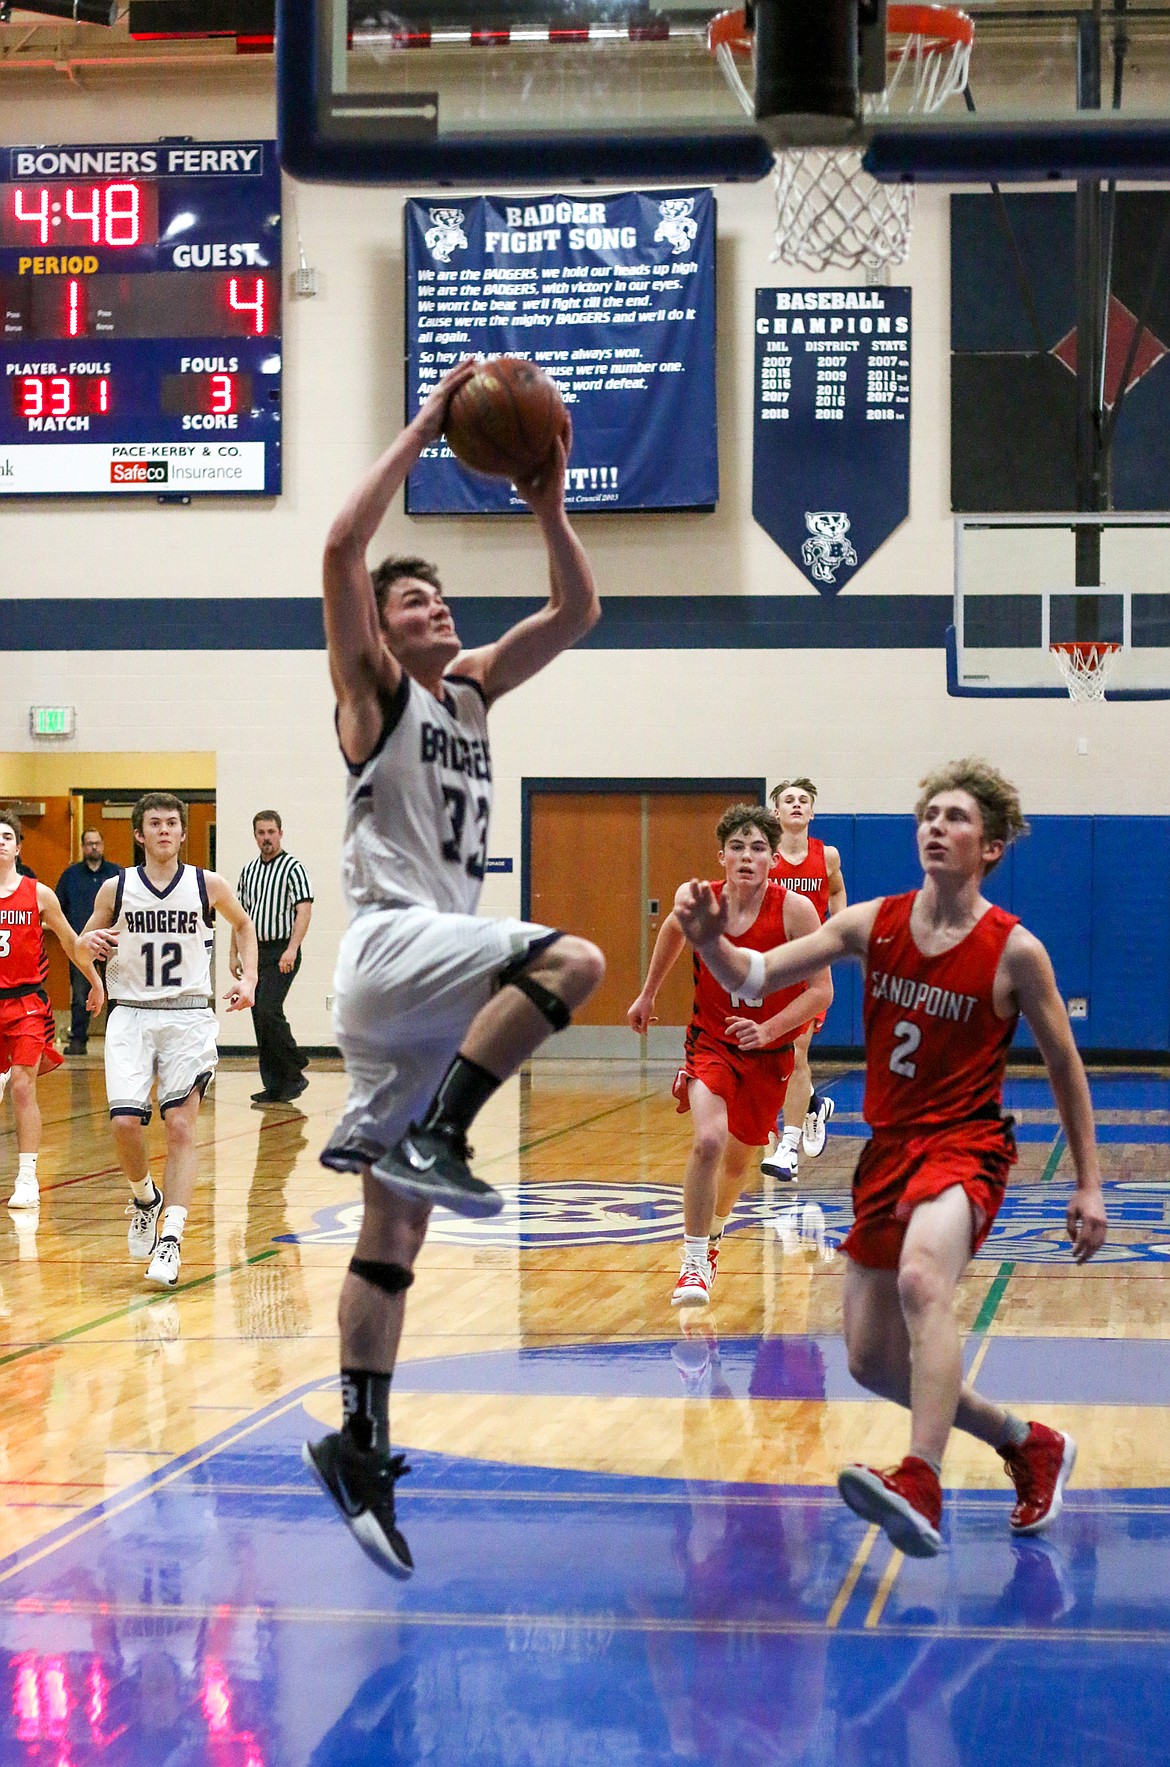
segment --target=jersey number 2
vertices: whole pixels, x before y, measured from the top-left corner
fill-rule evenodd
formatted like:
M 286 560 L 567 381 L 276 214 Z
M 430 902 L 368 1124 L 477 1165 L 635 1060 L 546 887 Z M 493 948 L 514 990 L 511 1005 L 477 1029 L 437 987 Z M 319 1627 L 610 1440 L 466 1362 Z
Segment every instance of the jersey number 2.
M 895 1037 L 899 1039 L 890 1056 L 889 1067 L 892 1072 L 912 1080 L 916 1075 L 916 1062 L 911 1058 L 920 1046 L 922 1034 L 920 1027 L 910 1021 L 898 1021 L 894 1028 Z
M 160 947 L 161 969 L 157 985 L 163 987 L 182 986 L 179 974 L 182 952 L 180 944 L 168 941 Z M 155 970 L 155 949 L 153 943 L 144 943 L 142 949 L 145 968 L 145 985 L 149 988 L 156 987 Z

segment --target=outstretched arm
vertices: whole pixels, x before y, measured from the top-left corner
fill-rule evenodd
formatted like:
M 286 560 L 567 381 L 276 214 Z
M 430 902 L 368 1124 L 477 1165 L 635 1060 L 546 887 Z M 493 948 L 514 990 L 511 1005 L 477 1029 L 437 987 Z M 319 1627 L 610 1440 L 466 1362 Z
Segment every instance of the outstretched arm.
M 881 898 L 845 910 L 808 935 L 796 939 L 765 953 L 761 993 L 766 994 L 807 979 L 821 969 L 847 957 L 865 958 L 870 932 Z M 722 937 L 727 920 L 726 897 L 716 899 L 710 885 L 693 880 L 677 891 L 674 912 L 683 931 L 718 981 L 732 993 L 743 993 L 751 965 L 751 954 Z
M 338 702 L 341 745 L 347 755 L 368 755 L 377 741 L 383 720 L 378 698 L 396 689 L 402 674 L 383 637 L 365 554 L 392 500 L 424 449 L 440 436 L 451 395 L 475 370 L 473 359 L 464 360 L 440 380 L 410 422 L 353 491 L 330 528 L 325 547 L 323 570 L 324 618 L 332 682 Z
M 550 587 L 547 606 L 517 624 L 491 645 L 460 655 L 449 672 L 467 675 L 479 682 L 489 703 L 528 680 L 589 632 L 600 617 L 600 607 L 591 567 L 583 547 L 569 522 L 564 503 L 566 466 L 571 435 L 555 443 L 554 454 L 541 474 L 529 481 L 517 481 L 517 489 L 535 514 L 548 554 Z
M 103 986 L 88 948 L 83 944 L 67 921 L 54 892 L 45 885 L 37 882 L 37 899 L 41 920 L 56 936 L 70 962 L 85 975 L 90 984 L 86 1005 L 89 1012 L 99 1011 L 105 999 Z
M 814 1018 L 828 1010 L 833 998 L 833 989 L 829 969 L 823 968 L 815 973 L 803 991 L 768 1020 L 761 1021 L 729 1015 L 725 1027 L 743 1049 L 766 1048 L 786 1041 Z M 785 894 L 783 909 L 785 933 L 789 942 L 814 934 L 821 924 L 813 905 L 791 890 Z
M 1062 1127 L 1072 1159 L 1077 1182 L 1067 1210 L 1067 1224 L 1075 1261 L 1081 1263 L 1091 1258 L 1104 1242 L 1107 1228 L 1090 1091 L 1087 1078 L 1047 952 L 1039 940 L 1020 927 L 1014 928 L 1004 952 L 1004 964 L 1017 1002 L 1034 1035 L 1046 1067 Z
M 254 1004 L 258 973 L 258 947 L 254 924 L 225 879 L 214 872 L 204 872 L 210 906 L 222 914 L 232 928 L 233 943 L 241 966 L 241 973 L 224 995 L 228 1011 L 239 1011 Z
M 633 1029 L 640 1035 L 645 1035 L 652 1020 L 654 1004 L 662 982 L 686 947 L 686 939 L 673 912 L 663 921 L 658 934 L 642 990 L 627 1012 L 627 1019 Z

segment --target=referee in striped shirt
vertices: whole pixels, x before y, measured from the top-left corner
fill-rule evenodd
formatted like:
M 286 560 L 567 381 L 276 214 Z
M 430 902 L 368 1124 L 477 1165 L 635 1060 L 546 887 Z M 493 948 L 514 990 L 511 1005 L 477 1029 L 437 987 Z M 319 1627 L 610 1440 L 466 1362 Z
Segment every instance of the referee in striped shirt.
M 257 1043 L 262 1090 L 252 1095 L 255 1104 L 292 1103 L 307 1087 L 304 1071 L 307 1061 L 298 1048 L 284 1012 L 284 1002 L 301 962 L 301 948 L 312 914 L 312 896 L 308 876 L 302 864 L 282 849 L 282 821 L 276 810 L 262 810 L 253 817 L 253 831 L 260 855 L 242 869 L 236 890 L 255 926 L 259 949 L 259 976 L 252 1013 Z M 230 970 L 237 978 L 242 973 L 234 933 L 230 953 Z

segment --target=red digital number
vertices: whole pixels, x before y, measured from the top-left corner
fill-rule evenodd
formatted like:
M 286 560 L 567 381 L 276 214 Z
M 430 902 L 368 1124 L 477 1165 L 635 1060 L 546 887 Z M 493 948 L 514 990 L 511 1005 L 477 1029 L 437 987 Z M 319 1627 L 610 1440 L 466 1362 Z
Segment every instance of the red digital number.
M 244 280 L 233 276 L 229 279 L 228 290 L 229 307 L 235 312 L 250 313 L 253 317 L 251 328 L 254 335 L 262 335 L 266 328 L 266 285 L 264 277 L 253 278 L 251 299 L 244 295 Z
M 107 186 L 105 193 L 105 243 L 111 247 L 127 247 L 137 245 L 141 237 L 141 202 L 139 186 L 129 183 L 118 183 Z
M 50 240 L 50 218 L 49 191 L 43 186 L 37 193 L 40 202 L 35 210 L 29 211 L 26 207 L 26 199 L 30 193 L 18 186 L 15 191 L 14 204 L 14 219 L 18 222 L 38 224 L 40 228 L 40 238 L 39 243 L 44 244 Z
M 100 192 L 99 187 L 89 187 L 90 206 L 84 209 L 75 206 L 75 196 L 79 194 L 71 186 L 65 189 L 65 203 L 66 217 L 70 220 L 88 223 L 91 230 L 91 243 L 97 245 L 101 240 L 101 215 Z
M 210 411 L 214 414 L 229 414 L 234 408 L 234 393 L 232 377 L 229 373 L 215 373 L 210 376 Z
M 68 281 L 66 292 L 66 328 L 68 336 L 73 337 L 84 335 L 85 327 L 85 285 L 75 277 Z
M 108 415 L 112 407 L 110 380 L 108 376 L 26 376 L 13 377 L 13 409 L 22 419 L 61 418 L 79 415 Z

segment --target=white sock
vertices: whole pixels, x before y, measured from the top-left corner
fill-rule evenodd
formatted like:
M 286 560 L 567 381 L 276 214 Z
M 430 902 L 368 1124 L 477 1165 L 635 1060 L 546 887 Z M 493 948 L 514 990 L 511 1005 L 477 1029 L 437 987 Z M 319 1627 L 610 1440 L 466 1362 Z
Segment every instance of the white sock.
M 141 1181 L 137 1182 L 131 1181 L 130 1185 L 135 1201 L 144 1204 L 153 1204 L 158 1194 L 152 1179 L 149 1174 Z
M 164 1211 L 160 1227 L 160 1238 L 169 1236 L 181 1242 L 188 1213 L 187 1209 L 178 1205 L 170 1205 Z
M 684 1235 L 684 1262 L 702 1268 L 706 1265 L 708 1240 L 706 1235 L 694 1236 Z
M 1006 1412 L 1003 1439 L 996 1447 L 1003 1448 L 1021 1446 L 1027 1440 L 1030 1433 L 1031 1425 L 1010 1412 Z
M 730 1216 L 713 1215 L 711 1231 L 709 1237 L 710 1241 L 717 1241 L 721 1238 Z
M 791 1151 L 796 1151 L 799 1146 L 802 1132 L 800 1127 L 785 1126 L 781 1139 L 781 1145 Z
M 35 1183 L 37 1179 L 37 1165 L 38 1155 L 35 1151 L 31 1153 L 19 1153 L 18 1158 L 18 1179 L 29 1179 Z

